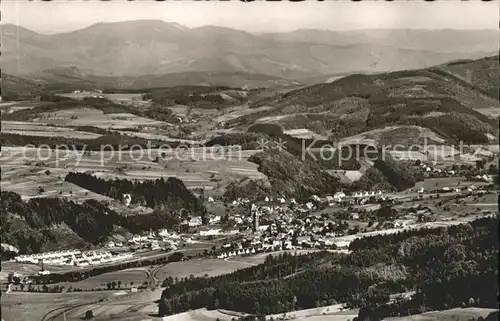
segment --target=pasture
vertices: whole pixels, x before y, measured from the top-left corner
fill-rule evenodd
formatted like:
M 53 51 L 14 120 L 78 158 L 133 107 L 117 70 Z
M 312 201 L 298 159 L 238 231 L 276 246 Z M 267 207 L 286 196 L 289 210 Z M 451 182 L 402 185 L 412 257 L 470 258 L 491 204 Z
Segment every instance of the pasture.
M 197 277 L 202 277 L 206 275 L 211 276 L 216 276 L 233 272 L 239 269 L 250 267 L 248 263 L 230 260 L 214 259 L 192 259 L 192 260 L 170 263 L 161 267 L 157 272 L 155 276 L 161 281 L 162 281 L 168 277 L 179 278 L 183 278 L 192 276 Z
M 142 138 L 149 140 L 155 140 L 169 142 L 179 142 L 192 145 L 196 144 L 200 145 L 204 143 L 200 141 L 182 139 L 174 138 L 164 135 L 145 132 L 141 132 L 127 131 L 119 130 L 115 132 L 118 132 L 123 135 L 132 136 Z
M 61 137 L 79 139 L 94 139 L 100 136 L 99 134 L 79 131 L 74 128 L 62 127 L 50 126 L 43 123 L 24 122 L 16 121 L 2 121 L 2 132 L 5 133 L 34 136 L 53 137 Z
M 54 150 L 17 147 L 4 147 L 0 161 L 2 168 L 2 189 L 31 197 L 42 196 L 65 196 L 74 199 L 84 199 L 88 198 L 109 199 L 95 194 L 64 181 L 64 177 L 69 171 L 92 172 L 97 176 L 109 179 L 117 178 L 133 180 L 151 180 L 172 177 L 176 177 L 184 181 L 188 188 L 205 188 L 209 190 L 218 190 L 231 181 L 247 177 L 259 179 L 266 179 L 264 175 L 257 170 L 257 165 L 248 161 L 249 157 L 259 150 L 219 150 L 207 148 L 197 148 L 169 150 L 160 150 L 156 149 L 123 151 L 103 151 L 84 156 L 78 151 Z M 43 186 L 44 192 L 39 193 L 38 186 Z M 154 162 L 155 158 L 164 156 L 158 162 Z
M 429 143 L 436 143 L 440 144 L 444 142 L 444 139 L 429 129 L 418 126 L 387 126 L 387 127 L 376 129 L 342 139 L 340 143 L 343 144 L 354 144 L 362 142 L 370 142 L 376 145 L 382 145 L 388 148 L 393 148 L 397 145 L 402 145 L 406 146 L 411 145 L 426 145 Z
M 57 285 L 67 288 L 71 287 L 77 289 L 87 290 L 98 289 L 106 289 L 108 283 L 116 282 L 116 291 L 127 289 L 131 287 L 138 287 L 148 280 L 148 273 L 145 268 L 134 268 L 106 273 L 85 279 L 77 282 L 72 282 L 58 283 Z
M 250 108 L 246 105 L 240 105 L 242 106 L 237 106 L 224 109 L 224 114 L 215 118 L 215 122 L 224 122 L 232 120 L 241 117 L 245 115 L 249 115 L 255 113 L 272 109 L 272 107 L 266 106 L 264 106 L 256 108 Z
M 68 126 L 92 126 L 107 129 L 114 129 L 137 128 L 141 126 L 157 126 L 168 125 L 168 123 L 142 117 L 127 113 L 114 113 L 106 114 L 101 110 L 93 108 L 75 108 L 71 109 L 66 109 L 53 112 L 48 112 L 40 113 L 39 118 L 34 121 L 41 121 L 49 125 Z
M 457 188 L 468 187 L 473 185 L 477 187 L 485 185 L 487 183 L 480 182 L 468 181 L 463 177 L 444 177 L 440 178 L 428 178 L 423 181 L 417 182 L 413 188 L 414 190 L 418 190 L 422 187 L 428 190 L 432 190 L 445 187 L 449 187 L 451 189 Z
M 1 297 L 2 319 L 6 321 L 37 321 L 44 320 L 44 316 L 51 311 L 73 305 L 77 305 L 100 300 L 113 295 L 111 292 L 93 292 L 71 293 L 20 293 L 12 292 L 8 294 L 2 293 Z
M 223 321 L 230 321 L 234 319 L 232 318 L 237 318 L 246 314 L 236 312 L 221 310 L 216 310 L 198 309 L 187 312 L 165 317 L 164 316 L 163 321 L 214 321 L 218 320 Z
M 475 308 L 458 308 L 447 310 L 441 311 L 427 312 L 422 314 L 406 316 L 402 317 L 396 317 L 386 318 L 386 320 L 391 321 L 429 321 L 433 320 L 448 321 L 467 321 L 481 317 L 485 318 L 490 312 L 498 311 L 497 309 Z
M 138 102 L 143 101 L 142 99 L 143 93 L 115 93 L 111 94 L 107 93 L 100 93 L 98 94 L 90 92 L 83 91 L 78 93 L 71 93 L 59 94 L 59 96 L 66 97 L 73 99 L 80 100 L 94 96 L 101 96 L 104 98 L 116 103 L 125 103 Z
M 293 129 L 284 131 L 284 134 L 289 135 L 296 138 L 303 139 L 310 139 L 323 140 L 327 140 L 327 137 L 315 133 L 307 129 L 303 128 L 299 129 Z

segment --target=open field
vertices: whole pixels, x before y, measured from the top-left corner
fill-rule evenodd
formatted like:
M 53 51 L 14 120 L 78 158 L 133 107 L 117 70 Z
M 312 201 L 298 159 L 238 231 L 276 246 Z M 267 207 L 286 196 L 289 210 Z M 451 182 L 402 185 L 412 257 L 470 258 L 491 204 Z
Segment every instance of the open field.
M 277 251 L 261 253 L 253 255 L 247 256 L 235 256 L 224 260 L 231 262 L 237 262 L 249 264 L 246 266 L 257 265 L 265 262 L 265 259 L 270 255 L 277 256 L 282 254 L 286 252 L 289 254 L 305 255 L 306 254 L 316 252 L 319 250 L 303 250 Z
M 84 92 L 77 93 L 71 93 L 59 94 L 59 96 L 66 97 L 79 100 L 97 95 L 116 103 L 125 103 L 138 102 L 142 101 L 143 93 L 117 93 L 111 94 L 105 93 L 97 94 L 89 92 Z
M 143 180 L 176 177 L 184 181 L 188 188 L 204 188 L 211 190 L 225 185 L 230 181 L 248 177 L 262 179 L 267 177 L 257 170 L 257 165 L 248 161 L 248 158 L 259 150 L 231 151 L 217 153 L 205 148 L 194 148 L 183 150 L 165 150 L 165 158 L 157 163 L 152 161 L 158 156 L 161 158 L 163 151 L 153 149 L 145 151 L 140 150 L 116 152 L 109 151 L 97 152 L 89 156 L 82 156 L 81 152 L 58 150 L 38 150 L 34 148 L 12 147 L 3 147 L 0 163 L 2 167 L 2 179 L 1 186 L 4 190 L 13 191 L 25 196 L 50 196 L 63 195 L 74 199 L 95 198 L 107 199 L 63 181 L 66 174 L 71 171 L 92 172 L 97 176 L 110 179 L 115 178 Z M 39 163 L 43 159 L 43 164 L 35 167 L 28 162 Z M 45 192 L 38 194 L 38 186 L 43 186 Z M 49 169 L 49 176 L 44 172 Z
M 496 117 L 500 116 L 500 109 L 497 105 L 496 107 L 490 107 L 478 109 L 478 111 L 485 115 L 496 118 Z
M 312 139 L 323 140 L 327 140 L 327 137 L 315 133 L 307 129 L 303 128 L 299 129 L 295 129 L 289 130 L 284 131 L 284 133 L 293 137 L 301 139 Z
M 285 314 L 289 316 L 292 316 L 294 320 L 336 320 L 340 321 L 352 319 L 353 317 L 357 316 L 358 311 L 356 310 L 342 311 L 343 304 L 337 304 L 333 305 L 303 310 L 292 311 Z M 283 314 L 275 314 L 277 315 L 267 316 L 266 319 L 272 318 L 277 319 L 283 316 Z M 321 317 L 325 317 L 325 319 L 321 319 Z
M 245 315 L 230 311 L 218 310 L 197 309 L 192 311 L 187 312 L 166 317 L 163 318 L 163 321 L 214 321 L 218 320 L 223 321 L 229 321 L 236 317 Z
M 133 286 L 137 287 L 141 285 L 148 280 L 148 275 L 146 271 L 147 268 L 141 268 L 134 268 L 117 271 L 103 274 L 93 277 L 88 278 L 77 282 L 66 283 L 62 283 L 56 284 L 67 288 L 70 286 L 74 288 L 78 288 L 83 290 L 102 289 L 106 289 L 108 283 L 117 282 L 121 281 L 121 288 L 129 288 Z M 117 291 L 119 290 L 117 285 Z
M 116 132 L 118 132 L 121 134 L 131 136 L 142 138 L 149 140 L 156 140 L 168 142 L 176 142 L 178 141 L 187 144 L 196 144 L 201 145 L 204 143 L 200 141 L 189 140 L 183 139 L 173 138 L 163 135 L 144 132 L 142 132 L 126 131 L 120 130 Z
M 200 277 L 206 274 L 209 276 L 216 276 L 233 272 L 239 269 L 250 267 L 247 263 L 230 260 L 212 259 L 194 259 L 186 261 L 170 263 L 160 268 L 156 274 L 157 278 L 162 281 L 170 276 L 174 278 L 179 277 L 177 278 L 189 277 L 192 275 L 196 277 Z
M 441 311 L 428 312 L 421 314 L 402 317 L 398 317 L 386 318 L 386 320 L 395 321 L 432 321 L 436 320 L 443 321 L 468 321 L 473 318 L 475 319 L 481 317 L 485 318 L 488 314 L 492 312 L 497 311 L 496 309 L 476 308 L 459 308 Z
M 100 136 L 99 134 L 79 131 L 74 128 L 62 127 L 49 126 L 45 124 L 41 123 L 26 122 L 14 121 L 2 121 L 2 133 L 7 133 L 25 135 L 33 136 L 56 137 L 60 137 L 80 139 L 94 139 Z
M 13 112 L 26 109 L 32 109 L 44 103 L 42 102 L 37 101 L 33 101 L 28 101 L 7 102 L 0 103 L 0 109 L 1 113 L 8 112 Z
M 237 106 L 224 109 L 224 114 L 215 118 L 216 123 L 217 122 L 223 122 L 235 119 L 245 115 L 249 115 L 255 113 L 272 109 L 272 107 L 266 106 L 259 107 L 257 108 L 250 108 L 246 105 L 241 105 L 243 106 Z
M 8 294 L 3 292 L 1 297 L 2 319 L 6 321 L 38 321 L 42 320 L 43 316 L 51 310 L 67 306 L 80 304 L 97 301 L 112 296 L 113 292 L 94 292 L 72 293 L 59 293 L 55 294 L 49 293 L 18 293 L 12 292 Z
M 416 190 L 422 187 L 427 190 L 431 190 L 445 187 L 449 187 L 451 189 L 457 188 L 468 187 L 473 185 L 477 187 L 487 185 L 486 183 L 482 182 L 467 181 L 464 177 L 444 177 L 442 178 L 429 178 L 422 181 L 416 183 L 412 189 Z
M 342 139 L 339 143 L 344 144 L 356 144 L 364 142 L 377 145 L 384 145 L 387 149 L 389 144 L 393 146 L 399 144 L 407 145 L 407 143 L 413 144 L 432 143 L 443 143 L 444 139 L 429 129 L 418 126 L 387 126 L 387 127 L 376 129 Z
M 91 126 L 109 129 L 113 129 L 136 128 L 140 126 L 152 126 L 169 125 L 166 123 L 126 113 L 120 113 L 106 114 L 102 111 L 94 108 L 74 108 L 72 109 L 61 110 L 54 112 L 47 112 L 41 113 L 39 118 L 33 121 L 42 121 L 50 125 L 69 126 Z

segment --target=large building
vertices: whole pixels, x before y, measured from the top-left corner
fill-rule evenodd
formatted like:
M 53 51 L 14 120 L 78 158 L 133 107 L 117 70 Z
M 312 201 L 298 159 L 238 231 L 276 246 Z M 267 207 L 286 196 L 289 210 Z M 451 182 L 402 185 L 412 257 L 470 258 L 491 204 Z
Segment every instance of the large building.
M 252 209 L 253 226 L 253 230 L 255 233 L 259 232 L 259 218 L 260 214 L 257 208 L 256 207 L 253 211 Z

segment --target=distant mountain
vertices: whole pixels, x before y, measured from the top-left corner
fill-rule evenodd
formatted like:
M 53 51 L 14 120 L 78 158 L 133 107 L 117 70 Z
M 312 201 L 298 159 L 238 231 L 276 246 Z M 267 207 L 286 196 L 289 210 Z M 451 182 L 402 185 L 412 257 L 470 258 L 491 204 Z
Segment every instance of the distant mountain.
M 336 32 L 312 30 L 304 30 L 281 34 L 254 35 L 240 30 L 211 26 L 192 28 L 156 20 L 144 20 L 116 23 L 100 23 L 81 30 L 53 35 L 42 35 L 21 27 L 2 25 L 2 52 L 1 61 L 3 71 L 15 75 L 23 75 L 41 72 L 48 69 L 64 67 L 74 67 L 99 76 L 130 76 L 157 75 L 190 72 L 200 72 L 265 74 L 275 77 L 291 79 L 308 78 L 357 71 L 387 71 L 427 67 L 458 59 L 475 59 L 496 53 L 499 45 L 498 31 L 464 31 L 446 30 L 430 31 L 408 30 L 377 30 Z

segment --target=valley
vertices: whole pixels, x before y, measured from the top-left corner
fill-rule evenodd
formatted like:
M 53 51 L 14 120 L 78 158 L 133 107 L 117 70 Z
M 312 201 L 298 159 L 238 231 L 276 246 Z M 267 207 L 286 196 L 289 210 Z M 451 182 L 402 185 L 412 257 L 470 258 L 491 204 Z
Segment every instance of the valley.
M 2 25 L 1 155 L 1 268 L 0 277 L 2 321 L 122 320 L 127 321 L 264 321 L 287 320 L 317 321 L 430 320 L 491 321 L 498 317 L 497 277 L 500 132 L 498 30 L 413 29 L 409 28 L 336 30 L 298 29 L 294 31 L 257 33 L 219 26 L 191 26 L 160 20 L 104 21 L 83 28 L 50 34 L 7 23 Z

